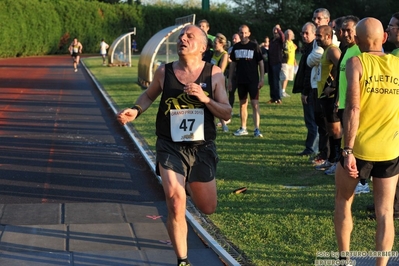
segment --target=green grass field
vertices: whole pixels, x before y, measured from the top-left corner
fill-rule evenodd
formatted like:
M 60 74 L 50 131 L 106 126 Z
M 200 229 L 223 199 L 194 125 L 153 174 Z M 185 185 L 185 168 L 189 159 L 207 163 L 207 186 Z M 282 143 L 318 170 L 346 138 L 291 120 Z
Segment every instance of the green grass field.
M 218 130 L 217 144 L 220 161 L 217 172 L 217 180 L 219 200 L 217 212 L 209 217 L 225 237 L 241 250 L 251 261 L 254 265 L 264 266 L 269 265 L 309 265 L 313 264 L 318 252 L 326 252 L 337 251 L 333 223 L 334 201 L 334 176 L 325 176 L 322 171 L 315 171 L 307 158 L 294 155 L 303 150 L 306 131 L 303 120 L 303 113 L 299 95 L 291 94 L 290 98 L 283 98 L 283 105 L 265 104 L 269 99 L 269 86 L 265 85 L 261 90 L 260 101 L 262 138 L 255 138 L 251 135 L 240 137 L 236 137 L 231 134 L 240 127 L 238 99 L 233 109 L 234 114 L 228 134 Z M 137 83 L 137 73 L 138 55 L 132 61 L 133 67 L 102 67 L 100 58 L 85 58 L 84 62 L 120 108 L 130 107 L 143 91 Z M 366 206 L 372 203 L 372 194 L 357 195 L 352 209 L 354 217 L 355 226 L 352 234 L 351 249 L 355 251 L 365 251 L 374 250 L 374 237 L 376 222 L 367 218 Z M 155 142 L 155 117 L 157 110 L 157 102 L 133 124 L 154 151 Z M 232 190 L 244 186 L 249 189 L 243 194 L 233 194 Z M 248 130 L 253 130 L 252 113 L 249 108 Z M 285 186 L 302 186 L 305 188 L 289 188 Z M 397 242 L 392 250 L 399 250 Z M 291 93 L 291 83 L 286 92 Z

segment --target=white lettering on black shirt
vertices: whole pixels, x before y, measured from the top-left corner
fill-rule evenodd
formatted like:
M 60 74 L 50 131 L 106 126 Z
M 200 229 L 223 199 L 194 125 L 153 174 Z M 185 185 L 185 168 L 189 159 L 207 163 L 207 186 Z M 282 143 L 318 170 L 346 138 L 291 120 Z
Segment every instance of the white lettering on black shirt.
M 235 50 L 235 58 L 238 59 L 253 59 L 254 55 L 254 50 L 238 49 L 240 50 Z

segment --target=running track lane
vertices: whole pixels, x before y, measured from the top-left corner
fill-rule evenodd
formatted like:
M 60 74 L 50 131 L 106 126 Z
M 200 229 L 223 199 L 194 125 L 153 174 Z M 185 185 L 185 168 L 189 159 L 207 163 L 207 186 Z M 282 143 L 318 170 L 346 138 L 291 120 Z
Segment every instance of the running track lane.
M 108 108 L 87 74 L 81 67 L 76 74 L 73 70 L 70 57 L 66 56 L 39 57 L 4 59 L 0 61 L 0 203 L 93 202 L 123 202 L 164 200 L 163 192 L 149 168 L 116 120 L 113 114 Z

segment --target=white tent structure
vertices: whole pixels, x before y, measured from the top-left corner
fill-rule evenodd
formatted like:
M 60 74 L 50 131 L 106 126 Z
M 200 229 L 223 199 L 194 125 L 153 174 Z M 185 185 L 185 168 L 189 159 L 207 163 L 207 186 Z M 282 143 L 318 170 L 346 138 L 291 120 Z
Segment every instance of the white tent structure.
M 138 81 L 141 86 L 146 87 L 150 84 L 153 79 L 154 74 L 156 69 L 163 63 L 168 63 L 177 59 L 178 58 L 176 46 L 177 40 L 181 29 L 187 25 L 195 23 L 195 14 L 184 17 L 176 19 L 175 24 L 176 25 L 165 28 L 158 32 L 146 43 L 141 52 L 139 60 L 138 69 Z
M 108 63 L 112 65 L 118 65 L 131 66 L 131 37 L 132 35 L 136 35 L 136 28 L 131 32 L 120 35 L 118 38 L 117 37 L 111 45 L 109 49 L 108 56 Z

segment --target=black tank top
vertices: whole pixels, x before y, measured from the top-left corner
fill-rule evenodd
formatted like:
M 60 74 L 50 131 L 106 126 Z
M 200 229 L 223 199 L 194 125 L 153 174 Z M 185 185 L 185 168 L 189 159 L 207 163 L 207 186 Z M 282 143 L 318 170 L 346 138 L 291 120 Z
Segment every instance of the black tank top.
M 170 109 L 183 109 L 204 108 L 204 129 L 205 141 L 213 141 L 216 137 L 216 129 L 213 114 L 208 109 L 204 103 L 200 102 L 196 96 L 188 96 L 183 90 L 185 85 L 180 82 L 176 77 L 173 70 L 172 62 L 165 65 L 165 76 L 163 89 L 156 120 L 156 135 L 160 138 L 167 140 L 172 141 L 170 125 Z M 196 84 L 200 84 L 202 88 L 208 95 L 213 100 L 212 87 L 212 69 L 213 65 L 209 63 L 206 63 L 199 77 L 195 82 Z

